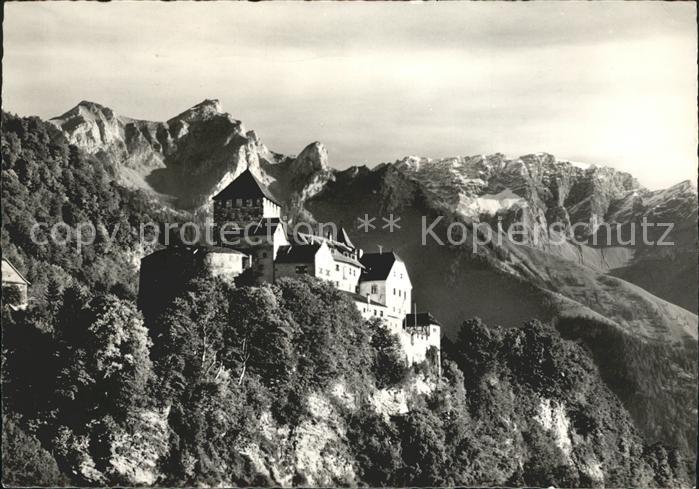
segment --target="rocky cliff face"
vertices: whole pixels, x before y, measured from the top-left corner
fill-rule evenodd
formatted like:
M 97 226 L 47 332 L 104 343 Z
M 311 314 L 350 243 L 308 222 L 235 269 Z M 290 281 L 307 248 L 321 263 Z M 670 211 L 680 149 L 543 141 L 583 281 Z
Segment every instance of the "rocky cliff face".
M 118 115 L 112 110 L 96 103 L 83 101 L 66 113 L 51 120 L 65 135 L 72 144 L 113 164 L 118 181 L 125 186 L 144 190 L 159 196 L 164 203 L 180 208 L 193 209 L 205 205 L 210 197 L 224 187 L 246 168 L 250 168 L 283 199 L 290 200 L 294 194 L 303 195 L 313 194 L 312 187 L 328 176 L 327 151 L 321 143 L 312 143 L 297 157 L 280 155 L 269 150 L 254 131 L 248 131 L 242 123 L 223 111 L 219 100 L 206 100 L 164 122 L 144 121 Z M 306 189 L 307 182 L 311 189 Z

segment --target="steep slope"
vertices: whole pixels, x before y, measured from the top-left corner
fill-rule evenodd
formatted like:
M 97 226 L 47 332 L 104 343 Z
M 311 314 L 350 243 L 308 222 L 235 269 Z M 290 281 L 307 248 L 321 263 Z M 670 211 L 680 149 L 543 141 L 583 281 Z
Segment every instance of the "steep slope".
M 638 245 L 634 260 L 626 266 L 613 270 L 612 274 L 638 285 L 660 297 L 696 313 L 698 307 L 696 290 L 697 286 L 697 190 L 688 180 L 666 189 L 633 196 L 633 204 L 628 203 L 628 199 L 617 204 L 617 208 L 611 217 L 615 222 L 626 223 L 634 222 L 638 223 L 645 218 L 648 222 L 660 224 L 648 229 L 648 235 L 651 241 L 657 241 L 666 233 L 669 224 L 673 228 L 663 240 L 671 244 L 663 246 L 645 246 L 637 228 L 636 232 Z M 622 233 L 627 240 L 632 231 L 626 229 Z

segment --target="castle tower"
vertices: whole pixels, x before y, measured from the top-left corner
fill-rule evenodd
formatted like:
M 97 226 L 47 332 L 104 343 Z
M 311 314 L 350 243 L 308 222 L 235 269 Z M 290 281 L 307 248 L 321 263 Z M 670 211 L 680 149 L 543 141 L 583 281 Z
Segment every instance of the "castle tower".
M 226 229 L 230 231 L 233 223 L 241 229 L 250 228 L 258 225 L 263 218 L 280 218 L 281 212 L 281 205 L 265 185 L 254 176 L 248 168 L 219 193 L 213 197 L 214 227 L 219 237 L 218 231 L 224 225 L 231 223 Z
M 261 182 L 247 169 L 225 188 L 213 198 L 214 229 L 215 237 L 221 246 L 230 247 L 243 251 L 251 257 L 251 269 L 257 283 L 274 282 L 274 262 L 279 247 L 289 244 L 286 235 L 286 228 L 281 219 L 281 205 L 265 185 Z

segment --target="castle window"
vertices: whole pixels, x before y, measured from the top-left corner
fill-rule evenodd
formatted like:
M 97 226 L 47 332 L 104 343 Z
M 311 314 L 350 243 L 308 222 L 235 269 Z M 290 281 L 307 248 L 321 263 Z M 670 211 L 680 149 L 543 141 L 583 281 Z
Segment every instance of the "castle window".
M 396 295 L 396 290 L 394 287 L 393 291 L 393 295 Z
M 295 268 L 297 274 L 306 274 L 307 272 L 307 266 L 305 265 L 300 265 Z
M 340 267 L 337 263 L 336 266 L 336 271 L 340 271 Z
M 232 201 L 231 200 L 227 200 L 225 206 L 226 204 L 226 208 L 231 208 L 232 204 Z
M 383 317 L 383 311 L 380 311 L 380 316 Z
M 377 285 L 373 284 L 371 286 L 371 294 L 376 294 L 378 293 L 378 289 Z
M 246 199 L 246 206 L 251 207 L 252 207 L 253 203 L 253 199 Z

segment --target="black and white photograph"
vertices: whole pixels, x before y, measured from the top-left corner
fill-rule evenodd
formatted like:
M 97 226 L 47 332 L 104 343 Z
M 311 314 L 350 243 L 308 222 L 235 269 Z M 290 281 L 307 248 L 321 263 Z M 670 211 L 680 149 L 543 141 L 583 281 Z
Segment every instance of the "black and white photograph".
M 696 488 L 698 379 L 697 4 L 689 1 L 408 1 L 4 2 L 2 27 L 1 203 L 2 487 L 321 487 Z

